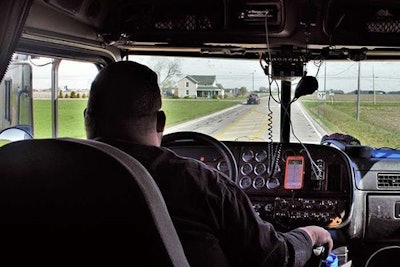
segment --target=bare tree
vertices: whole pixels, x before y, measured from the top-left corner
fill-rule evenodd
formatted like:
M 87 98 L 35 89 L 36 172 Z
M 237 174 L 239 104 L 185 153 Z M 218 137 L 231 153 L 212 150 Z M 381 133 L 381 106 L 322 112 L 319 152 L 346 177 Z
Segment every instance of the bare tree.
M 157 73 L 158 77 L 158 81 L 161 88 L 171 84 L 171 80 L 170 80 L 174 75 L 182 73 L 181 72 L 181 63 L 179 59 L 175 58 L 159 58 L 155 59 L 152 65 L 152 69 Z

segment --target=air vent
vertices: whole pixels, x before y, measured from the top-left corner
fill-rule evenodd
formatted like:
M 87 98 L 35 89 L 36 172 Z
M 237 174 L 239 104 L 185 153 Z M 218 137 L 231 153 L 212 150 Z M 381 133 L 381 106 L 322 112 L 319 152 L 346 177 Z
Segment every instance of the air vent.
M 213 19 L 205 15 L 192 14 L 188 13 L 190 14 L 185 14 L 173 17 L 166 17 L 162 18 L 154 22 L 154 28 L 158 30 L 177 31 L 196 31 L 209 30 L 213 29 L 215 24 Z
M 116 10 L 116 12 L 112 12 L 109 18 L 120 27 L 121 32 L 133 33 L 154 31 L 159 32 L 196 32 L 201 31 L 206 32 L 213 31 L 217 29 L 222 29 L 224 20 L 224 9 L 222 1 L 207 0 L 207 3 L 196 1 L 183 1 L 179 0 L 169 1 L 158 1 L 156 6 L 153 1 L 130 1 L 127 5 L 123 5 Z
M 390 189 L 399 190 L 400 188 L 400 173 L 378 173 L 377 178 L 377 188 L 380 189 Z
M 366 22 L 366 29 L 368 32 L 379 33 L 399 33 L 400 31 L 400 22 L 399 11 L 394 9 L 380 9 L 375 13 L 374 18 Z

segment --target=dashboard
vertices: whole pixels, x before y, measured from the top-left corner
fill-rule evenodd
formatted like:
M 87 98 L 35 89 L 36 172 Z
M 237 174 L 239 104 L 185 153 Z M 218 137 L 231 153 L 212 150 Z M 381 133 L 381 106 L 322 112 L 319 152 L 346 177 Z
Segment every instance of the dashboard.
M 329 228 L 340 228 L 348 224 L 352 207 L 353 196 L 352 185 L 354 178 L 354 169 L 348 156 L 341 151 L 331 146 L 310 144 L 259 142 L 243 142 L 225 141 L 224 143 L 232 153 L 235 161 L 234 168 L 237 168 L 237 177 L 230 177 L 249 197 L 255 210 L 263 220 L 271 222 L 280 230 L 288 230 L 300 226 L 313 224 Z M 226 160 L 211 146 L 194 142 L 179 142 L 169 146 L 173 150 L 180 155 L 194 158 L 202 161 L 208 165 L 228 174 L 228 166 Z
M 187 134 L 175 143 L 170 141 L 164 144 L 180 155 L 197 159 L 227 174 L 247 195 L 260 218 L 273 224 L 275 228 L 281 231 L 288 231 L 299 226 L 320 225 L 329 231 L 334 241 L 335 247 L 344 249 L 342 261 L 346 261 L 348 255 L 353 261 L 354 266 L 364 266 L 371 259 L 383 260 L 380 256 L 386 251 L 390 254 L 383 256 L 389 260 L 396 258 L 400 240 L 400 151 L 396 149 L 375 149 L 369 146 L 349 145 L 342 147 L 326 144 L 308 144 L 271 142 L 219 141 L 204 142 L 204 138 L 188 138 Z

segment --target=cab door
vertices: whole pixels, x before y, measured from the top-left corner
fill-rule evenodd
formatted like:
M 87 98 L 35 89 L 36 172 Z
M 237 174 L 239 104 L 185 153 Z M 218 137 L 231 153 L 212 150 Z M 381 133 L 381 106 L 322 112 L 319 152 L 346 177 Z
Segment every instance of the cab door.
M 29 95 L 29 90 L 32 90 L 31 82 L 31 76 L 29 73 L 29 68 L 25 64 L 19 65 L 10 64 L 11 58 L 14 53 L 21 34 L 33 0 L 22 0 L 20 1 L 0 1 L 0 45 L 2 53 L 0 53 L 0 78 L 1 82 L 0 95 L 0 130 L 6 127 L 17 125 L 24 127 L 31 127 L 30 131 L 33 132 L 32 123 L 32 94 Z M 9 75 L 5 76 L 8 69 Z

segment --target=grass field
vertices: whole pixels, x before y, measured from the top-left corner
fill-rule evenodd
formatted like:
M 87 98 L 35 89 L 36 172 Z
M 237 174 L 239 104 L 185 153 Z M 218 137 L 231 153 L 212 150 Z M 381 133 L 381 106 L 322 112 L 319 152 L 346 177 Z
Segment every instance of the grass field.
M 164 99 L 162 108 L 165 112 L 167 116 L 167 127 L 189 120 L 209 114 L 235 105 L 243 101 L 242 99 L 236 100 L 201 100 L 179 99 Z M 58 134 L 59 137 L 66 137 L 85 138 L 84 122 L 83 117 L 83 111 L 87 103 L 87 99 L 77 99 L 71 100 L 61 99 L 58 103 L 58 123 L 59 121 Z M 51 137 L 52 133 L 51 114 L 51 104 L 50 100 L 36 99 L 34 102 L 34 130 L 35 138 L 44 138 Z
M 400 148 L 400 95 L 377 95 L 374 102 L 373 96 L 369 95 L 361 95 L 359 120 L 356 119 L 356 95 L 336 95 L 333 97 L 328 96 L 326 101 L 320 100 L 314 96 L 305 96 L 300 99 L 305 107 L 318 122 L 330 132 L 336 132 L 349 134 L 359 139 L 362 144 L 377 147 L 383 147 Z M 235 105 L 243 101 L 243 99 L 231 100 L 201 100 L 179 99 L 163 99 L 163 109 L 167 115 L 167 127 L 189 120 L 212 113 L 219 110 Z M 75 99 L 77 100 L 59 100 L 59 137 L 67 137 L 85 138 L 84 124 L 83 119 L 83 112 L 87 100 Z M 51 125 L 50 100 L 40 100 L 38 99 L 34 101 L 35 137 L 40 138 L 51 137 Z
M 357 109 L 356 95 L 336 95 L 333 97 L 328 96 L 326 101 L 316 99 L 313 95 L 305 97 L 301 100 L 303 104 L 313 117 L 330 132 L 336 132 L 349 134 L 360 140 L 362 144 L 378 148 L 383 147 L 400 148 L 400 95 L 376 95 L 374 104 L 374 99 L 372 95 L 361 95 L 360 99 L 359 120 L 356 119 Z

